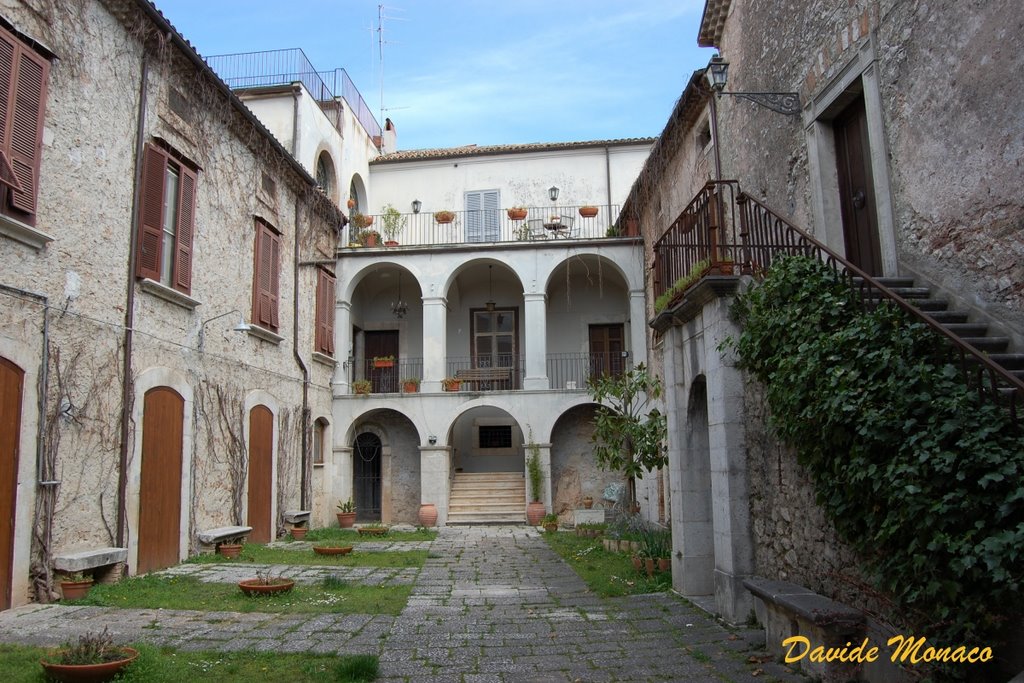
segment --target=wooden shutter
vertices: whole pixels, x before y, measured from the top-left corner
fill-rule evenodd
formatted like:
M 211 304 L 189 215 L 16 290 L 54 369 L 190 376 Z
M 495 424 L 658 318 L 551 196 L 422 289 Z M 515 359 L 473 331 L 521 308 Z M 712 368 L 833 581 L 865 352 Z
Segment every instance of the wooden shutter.
M 334 290 L 336 279 L 325 270 L 319 269 L 318 273 L 316 309 L 316 320 L 315 347 L 317 351 L 333 355 L 334 349 Z
M 145 147 L 143 163 L 142 184 L 139 206 L 136 267 L 136 276 L 159 281 L 163 235 L 163 209 L 166 178 L 167 154 L 160 148 L 147 143 Z
M 14 191 L 11 195 L 11 205 L 29 214 L 35 214 L 42 136 L 46 83 L 49 66 L 48 62 L 31 50 L 21 49 L 17 61 L 17 76 L 15 85 L 10 144 L 10 161 L 23 191 Z
M 254 301 L 253 318 L 257 324 L 272 330 L 277 330 L 279 323 L 278 301 L 280 272 L 281 239 L 263 220 L 257 219 L 256 244 L 254 262 Z
M 174 287 L 187 294 L 191 293 L 192 248 L 194 233 L 197 174 L 183 165 L 180 168 L 180 174 L 178 212 L 178 224 L 176 230 L 174 269 Z
M 15 56 L 19 49 L 17 40 L 7 32 L 0 28 L 0 137 L 2 137 L 2 147 L 8 151 L 10 138 L 9 127 L 9 114 L 12 109 L 14 77 Z

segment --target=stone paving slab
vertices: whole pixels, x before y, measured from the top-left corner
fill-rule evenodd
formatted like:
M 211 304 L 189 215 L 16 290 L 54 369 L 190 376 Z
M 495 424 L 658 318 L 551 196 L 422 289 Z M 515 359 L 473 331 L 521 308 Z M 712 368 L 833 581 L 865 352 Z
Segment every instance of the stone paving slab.
M 582 580 L 552 551 L 535 529 L 523 527 L 463 527 L 442 529 L 422 570 L 291 566 L 284 573 L 303 582 L 315 582 L 329 576 L 378 585 L 412 585 L 412 596 L 400 616 L 322 614 L 298 615 L 31 605 L 0 613 L 0 641 L 52 646 L 107 626 L 117 642 L 143 641 L 187 650 L 370 653 L 380 655 L 380 682 L 491 683 L 546 681 L 593 683 L 605 681 L 806 681 L 801 675 L 770 661 L 763 663 L 763 631 L 726 629 L 686 601 L 669 593 L 601 599 L 590 593 Z M 195 576 L 205 581 L 234 581 L 249 577 L 267 565 L 189 565 L 168 569 L 166 574 Z

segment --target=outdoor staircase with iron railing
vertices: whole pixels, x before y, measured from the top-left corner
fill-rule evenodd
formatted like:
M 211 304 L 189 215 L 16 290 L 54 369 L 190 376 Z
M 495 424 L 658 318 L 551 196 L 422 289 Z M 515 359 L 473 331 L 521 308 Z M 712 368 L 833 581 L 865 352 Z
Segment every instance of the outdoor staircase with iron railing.
M 948 310 L 947 300 L 933 297 L 929 288 L 917 286 L 913 279 L 872 277 L 805 231 L 786 220 L 753 197 L 742 192 L 736 180 L 709 181 L 673 222 L 654 246 L 654 293 L 657 298 L 673 290 L 673 283 L 691 281 L 695 284 L 706 275 L 758 274 L 768 269 L 777 258 L 788 255 L 799 255 L 819 259 L 858 292 L 865 308 L 884 300 L 906 312 L 912 320 L 925 324 L 942 343 L 946 360 L 957 368 L 965 384 L 977 394 L 979 402 L 994 404 L 1005 410 L 1014 429 L 1019 430 L 1024 424 L 1021 413 L 1024 406 L 1024 354 L 1011 352 L 1009 338 L 990 334 L 988 324 L 970 322 L 966 313 Z M 686 296 L 684 291 L 677 292 L 653 324 L 660 329 L 662 316 L 673 317 L 670 309 Z M 707 267 L 703 273 L 693 272 L 700 267 Z
M 481 524 L 525 524 L 526 491 L 524 474 L 516 472 L 471 473 L 456 472 L 451 487 L 447 524 L 452 525 Z

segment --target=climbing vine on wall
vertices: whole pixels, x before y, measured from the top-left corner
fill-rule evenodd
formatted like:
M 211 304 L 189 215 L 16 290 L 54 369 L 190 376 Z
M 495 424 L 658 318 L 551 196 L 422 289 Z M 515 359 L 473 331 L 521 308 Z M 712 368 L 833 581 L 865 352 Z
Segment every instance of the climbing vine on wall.
M 799 463 L 812 474 L 817 497 L 841 535 L 865 558 L 880 588 L 892 594 L 921 632 L 934 641 L 990 643 L 1009 615 L 1021 614 L 1024 573 L 1024 454 L 1021 438 L 998 408 L 979 404 L 961 381 L 958 370 L 941 360 L 934 335 L 922 324 L 909 322 L 904 313 L 887 304 L 864 313 L 849 288 L 819 261 L 794 256 L 777 262 L 760 285 L 739 296 L 732 311 L 744 327 L 740 338 L 731 341 L 743 366 L 765 383 L 775 431 L 796 450 Z

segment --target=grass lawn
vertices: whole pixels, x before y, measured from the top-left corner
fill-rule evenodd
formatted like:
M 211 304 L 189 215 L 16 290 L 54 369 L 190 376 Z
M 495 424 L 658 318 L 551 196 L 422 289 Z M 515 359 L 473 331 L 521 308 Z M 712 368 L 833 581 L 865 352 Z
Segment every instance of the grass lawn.
M 577 537 L 574 533 L 557 532 L 543 534 L 551 548 L 562 557 L 587 584 L 590 589 L 602 597 L 610 597 L 668 591 L 671 587 L 671 573 L 657 573 L 650 578 L 634 569 L 629 554 L 607 552 L 599 539 Z
M 203 564 L 218 563 L 240 563 L 309 565 L 394 568 L 423 567 L 429 551 L 421 550 L 377 552 L 359 550 L 357 546 L 349 555 L 319 555 L 310 549 L 297 550 L 280 547 L 269 547 L 258 544 L 244 544 L 239 559 L 230 559 L 218 554 L 202 554 L 189 559 L 187 563 Z M 347 539 L 344 544 L 351 544 Z
M 347 543 L 429 541 L 434 540 L 437 536 L 437 531 L 424 528 L 418 528 L 414 531 L 390 531 L 382 536 L 361 536 L 356 529 L 333 527 L 311 529 L 304 540 L 312 542 L 331 541 L 343 541 Z
M 139 657 L 116 681 L 135 683 L 178 683 L 183 680 L 192 683 L 219 683 L 225 681 L 259 681 L 263 683 L 361 683 L 376 680 L 379 660 L 373 655 L 358 655 L 338 656 L 303 653 L 291 654 L 240 652 L 221 653 L 205 651 L 191 652 L 162 649 L 147 644 L 132 644 L 140 653 Z M 16 645 L 0 644 L 0 668 L 7 683 L 43 683 L 46 679 L 39 661 L 49 651 L 42 648 Z
M 318 584 L 297 584 L 290 592 L 271 596 L 249 597 L 243 594 L 236 584 L 202 582 L 193 577 L 147 575 L 125 579 L 115 584 L 96 584 L 85 598 L 65 603 L 73 605 L 90 605 L 121 608 L 158 608 L 188 610 L 282 613 L 329 613 L 398 615 L 405 605 L 411 592 L 411 586 L 367 586 L 329 578 Z

